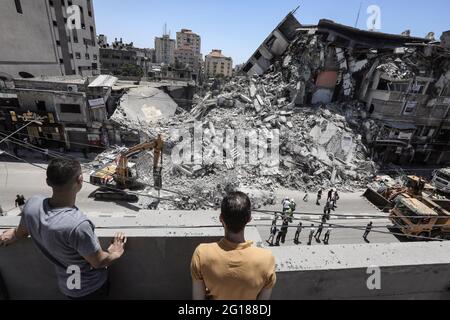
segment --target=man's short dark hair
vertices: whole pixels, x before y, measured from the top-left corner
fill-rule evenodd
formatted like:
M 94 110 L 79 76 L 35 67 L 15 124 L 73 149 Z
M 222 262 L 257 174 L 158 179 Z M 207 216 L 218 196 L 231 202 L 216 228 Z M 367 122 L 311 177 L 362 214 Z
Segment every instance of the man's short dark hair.
M 238 233 L 241 232 L 249 221 L 251 216 L 251 202 L 248 196 L 241 192 L 231 192 L 223 199 L 221 207 L 221 212 L 223 221 L 229 230 L 234 233 Z
M 74 180 L 81 172 L 81 167 L 80 163 L 76 160 L 70 159 L 53 159 L 48 166 L 47 171 L 47 179 L 50 186 L 55 187 L 64 186 L 74 181 Z

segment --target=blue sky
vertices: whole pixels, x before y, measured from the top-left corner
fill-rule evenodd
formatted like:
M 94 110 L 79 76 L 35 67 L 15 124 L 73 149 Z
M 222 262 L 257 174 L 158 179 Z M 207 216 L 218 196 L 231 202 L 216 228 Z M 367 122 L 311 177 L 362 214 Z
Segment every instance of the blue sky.
M 224 54 L 233 58 L 235 64 L 245 62 L 267 36 L 288 12 L 301 5 L 295 16 L 302 24 L 316 24 L 322 17 L 344 24 L 354 26 L 359 8 L 362 2 L 361 16 L 357 27 L 366 30 L 367 8 L 371 5 L 378 5 L 381 10 L 381 32 L 400 33 L 409 28 L 415 36 L 424 36 L 430 31 L 434 31 L 438 39 L 444 30 L 450 30 L 450 0 L 444 0 L 338 0 L 181 0 L 94 0 L 97 33 L 107 35 L 110 42 L 121 37 L 127 42 L 133 41 L 137 47 L 154 48 L 154 36 L 161 36 L 165 22 L 173 35 L 182 28 L 191 29 L 202 37 L 202 53 L 207 54 L 213 49 L 222 49 Z

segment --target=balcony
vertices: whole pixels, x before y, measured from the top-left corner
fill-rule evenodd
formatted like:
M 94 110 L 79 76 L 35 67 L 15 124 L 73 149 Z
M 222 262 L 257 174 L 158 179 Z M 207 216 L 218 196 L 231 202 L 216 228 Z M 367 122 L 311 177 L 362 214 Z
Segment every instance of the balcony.
M 274 300 L 321 299 L 450 299 L 450 258 L 448 254 L 450 247 L 448 242 L 410 243 L 356 245 L 306 246 L 274 248 L 272 250 L 277 262 L 277 284 L 273 294 Z M 129 238 L 126 249 L 126 253 L 110 270 L 112 299 L 191 299 L 190 259 L 194 250 L 199 243 L 216 241 L 222 237 L 222 228 L 201 229 L 197 228 L 186 229 L 175 228 L 181 224 L 191 226 L 217 224 L 217 219 L 210 215 L 199 212 L 174 212 L 148 212 L 139 217 L 113 218 L 92 218 L 97 227 L 96 231 L 104 248 L 108 245 L 111 235 L 122 229 Z M 9 296 L 13 299 L 65 299 L 58 291 L 53 266 L 39 254 L 30 239 L 16 245 L 0 249 L 0 272 L 5 282 Z M 370 276 L 367 271 L 370 266 L 379 266 L 381 270 L 381 290 L 368 290 L 367 281 Z M 0 217 L 0 229 L 15 225 L 19 222 L 17 217 Z M 254 241 L 256 245 L 263 245 L 257 229 L 249 228 L 247 238 Z

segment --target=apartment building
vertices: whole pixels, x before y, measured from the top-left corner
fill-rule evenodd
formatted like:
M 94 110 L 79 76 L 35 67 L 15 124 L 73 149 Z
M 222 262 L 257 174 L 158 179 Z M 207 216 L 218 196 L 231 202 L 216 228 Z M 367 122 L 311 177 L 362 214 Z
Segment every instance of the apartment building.
M 223 55 L 221 50 L 213 49 L 212 52 L 205 57 L 205 72 L 206 76 L 210 78 L 219 77 L 231 77 L 233 73 L 233 61 L 231 57 L 227 57 Z
M 155 37 L 155 51 L 156 63 L 161 64 L 159 63 L 171 64 L 175 63 L 175 56 L 176 42 L 175 40 L 170 38 L 170 35 L 166 34 L 165 34 L 161 37 Z
M 10 80 L 17 77 L 28 78 L 44 75 L 50 76 L 77 75 L 89 76 L 98 74 L 99 64 L 99 51 L 96 41 L 96 35 L 95 20 L 92 0 L 2 0 L 0 4 L 0 25 L 2 30 L 9 30 L 0 34 L 0 78 Z

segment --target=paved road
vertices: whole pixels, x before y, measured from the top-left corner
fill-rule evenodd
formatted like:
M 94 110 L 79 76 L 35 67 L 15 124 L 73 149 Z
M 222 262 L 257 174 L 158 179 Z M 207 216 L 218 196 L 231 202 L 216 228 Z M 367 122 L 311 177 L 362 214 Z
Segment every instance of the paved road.
M 384 218 L 388 215 L 380 211 L 366 199 L 362 197 L 362 192 L 354 192 L 356 193 L 341 194 L 337 209 L 331 213 L 331 217 L 330 224 L 338 225 L 333 228 L 330 240 L 330 244 L 352 244 L 365 243 L 363 237 L 365 226 L 372 220 L 375 227 L 382 227 L 373 229 L 378 232 L 372 232 L 369 236 L 369 241 L 376 243 L 390 243 L 399 241 L 395 236 L 390 233 L 386 226 L 392 225 L 390 221 Z M 315 224 L 316 230 L 319 225 L 321 218 L 319 215 L 323 214 L 323 208 L 326 202 L 326 193 L 322 198 L 320 206 L 316 205 L 316 194 L 309 194 L 309 202 L 302 201 L 306 193 L 290 190 L 277 190 L 276 195 L 280 201 L 286 197 L 294 199 L 297 204 L 296 212 L 301 213 L 295 217 L 302 221 L 304 228 L 300 237 L 301 245 L 308 245 L 310 229 L 311 224 Z M 257 224 L 263 224 L 266 226 L 257 228 L 265 241 L 270 235 L 270 226 L 273 216 L 264 214 L 256 214 L 255 220 Z M 284 246 L 291 246 L 296 245 L 293 240 L 299 220 L 291 224 Z M 267 210 L 282 211 L 281 203 L 274 205 L 263 209 Z M 313 239 L 312 245 L 323 245 L 323 243 L 318 243 Z M 367 219 L 363 216 L 373 216 L 377 218 Z M 334 214 L 339 215 L 344 215 L 349 217 L 334 216 Z M 327 231 L 324 229 L 321 240 Z M 340 228 L 340 226 L 351 227 L 353 228 Z M 280 229 L 281 220 L 278 224 Z
M 5 211 L 14 207 L 14 201 L 17 194 L 23 194 L 27 198 L 36 195 L 51 196 L 51 191 L 45 182 L 45 171 L 25 163 L 9 162 L 0 162 L 0 203 Z M 386 216 L 362 197 L 360 192 L 352 194 L 342 194 L 338 209 L 332 213 L 331 223 L 350 227 L 365 226 L 369 220 L 357 218 L 364 215 Z M 139 207 L 129 203 L 97 202 L 88 197 L 97 187 L 86 184 L 76 200 L 79 208 L 88 214 L 92 213 L 109 216 L 120 216 L 135 215 L 139 213 Z M 305 245 L 308 241 L 309 230 L 306 228 L 311 225 L 310 220 L 320 220 L 320 216 L 315 216 L 311 213 L 323 214 L 323 206 L 315 205 L 315 195 L 311 194 L 309 202 L 303 202 L 304 193 L 290 190 L 278 190 L 276 194 L 280 202 L 285 197 L 293 198 L 297 204 L 297 212 L 302 213 L 295 218 L 301 218 L 305 227 L 300 238 L 301 243 Z M 338 228 L 333 230 L 331 237 L 330 244 L 345 244 L 364 243 L 362 236 L 365 230 L 346 229 Z M 254 213 L 254 225 L 261 225 L 258 229 L 263 239 L 269 239 L 270 227 L 273 216 L 270 214 Z M 372 233 L 369 238 L 373 243 L 386 243 L 399 241 L 393 235 L 389 234 Z M 287 237 L 285 245 L 294 245 L 293 241 L 297 223 L 293 223 Z M 386 219 L 374 219 L 375 226 L 385 226 L 391 223 Z M 263 210 L 281 210 L 281 203 L 263 208 Z M 343 219 L 332 215 L 337 214 L 352 215 L 352 219 Z M 16 209 L 8 213 L 8 215 L 18 215 L 20 211 Z M 379 230 L 385 232 L 390 232 L 385 228 Z M 90 179 L 86 173 L 85 180 Z M 312 245 L 320 245 L 314 241 Z
M 4 162 L 0 162 L 0 203 L 4 211 L 14 208 L 14 202 L 17 194 L 22 194 L 27 198 L 36 195 L 51 196 L 51 190 L 46 184 L 46 175 L 44 170 L 37 168 L 25 163 Z M 77 206 L 86 213 L 92 212 L 110 214 L 114 212 L 119 215 L 136 214 L 139 208 L 127 203 L 101 202 L 96 202 L 88 196 L 98 188 L 86 183 L 77 198 Z M 17 215 L 20 211 L 14 210 L 7 215 Z M 89 181 L 89 177 L 87 173 L 84 180 Z M 45 167 L 45 164 L 38 164 L 40 165 Z

